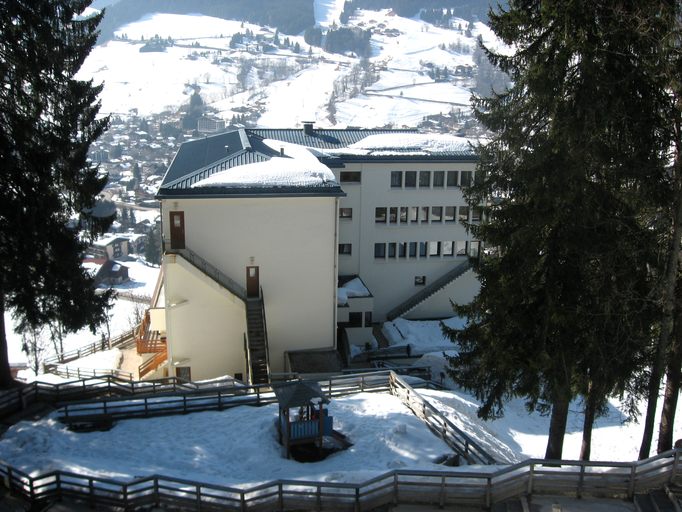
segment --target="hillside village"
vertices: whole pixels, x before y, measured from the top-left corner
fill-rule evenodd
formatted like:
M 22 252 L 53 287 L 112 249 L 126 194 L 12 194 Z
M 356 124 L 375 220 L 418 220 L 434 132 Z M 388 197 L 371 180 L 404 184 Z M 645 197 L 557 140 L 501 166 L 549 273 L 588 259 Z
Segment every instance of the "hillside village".
M 54 498 L 87 502 L 94 507 L 254 510 L 383 510 L 459 508 L 474 511 L 679 510 L 679 450 L 634 464 L 642 425 L 629 421 L 625 403 L 612 398 L 595 424 L 592 463 L 576 463 L 581 444 L 582 401 L 571 403 L 563 463 L 549 467 L 541 463 L 550 418 L 528 411 L 523 399 L 512 398 L 504 418 L 486 422 L 477 417 L 478 399 L 456 386 L 445 368 L 458 349 L 441 328 L 462 328 L 467 321 L 453 314 L 453 305 L 469 303 L 480 288 L 471 264 L 487 249 L 465 226 L 481 222 L 482 208 L 467 204 L 465 193 L 476 178 L 476 146 L 487 136 L 472 116 L 469 94 L 503 88 L 508 78 L 490 66 L 477 48 L 478 40 L 501 46 L 475 14 L 466 19 L 436 7 L 408 19 L 391 9 L 346 11 L 349 1 L 315 1 L 316 29 L 341 36 L 318 41 L 315 29 L 292 36 L 251 22 L 156 12 L 118 28 L 91 53 L 80 74 L 103 82 L 102 111 L 110 115 L 110 129 L 90 147 L 89 157 L 109 179 L 99 199 L 100 207 L 118 211 L 115 223 L 83 254 L 83 266 L 95 277 L 98 290 L 117 294 L 105 326 L 95 333 L 84 330 L 56 343 L 34 336 L 33 353 L 21 354 L 28 337 L 9 333 L 10 360 L 26 383 L 26 392 L 0 394 L 0 414 L 25 419 L 0 436 L 0 474 L 19 502 L 55 506 Z

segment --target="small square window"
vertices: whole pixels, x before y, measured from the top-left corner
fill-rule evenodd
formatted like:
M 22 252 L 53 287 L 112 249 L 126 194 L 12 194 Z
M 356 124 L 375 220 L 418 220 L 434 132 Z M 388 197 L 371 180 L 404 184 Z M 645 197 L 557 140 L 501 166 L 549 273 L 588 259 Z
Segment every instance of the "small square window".
M 466 222 L 468 221 L 469 213 L 469 207 L 467 206 L 460 206 L 459 209 L 459 220 L 462 221 Z
M 406 258 L 407 254 L 407 243 L 405 242 L 402 242 L 398 243 L 398 257 L 401 258 Z
M 426 188 L 430 187 L 431 178 L 431 174 L 430 171 L 420 171 L 419 174 L 419 187 L 422 188 Z
M 431 208 L 431 221 L 434 222 L 441 222 L 442 218 L 442 216 L 443 208 L 439 206 L 437 207 L 435 206 Z
M 368 311 L 364 313 L 364 326 L 367 327 L 371 326 L 372 322 L 372 312 L 370 311 Z
M 428 246 L 427 242 L 419 242 L 419 256 L 422 257 L 426 257 L 427 255 L 427 250 Z
M 408 221 L 408 207 L 400 207 L 400 215 L 399 220 L 400 218 L 400 223 L 407 223 Z
M 342 255 L 350 255 L 352 251 L 352 244 L 339 244 L 338 249 L 339 254 Z
M 455 245 L 453 241 L 444 241 L 442 244 L 443 256 L 454 256 L 455 249 Z
M 375 223 L 386 223 L 387 217 L 387 208 L 383 207 L 377 207 L 379 208 L 375 208 Z
M 429 217 L 429 208 L 430 207 L 426 206 L 425 207 L 421 207 L 421 223 L 428 223 Z
M 416 258 L 417 254 L 417 242 L 409 242 L 409 257 L 412 258 Z
M 426 283 L 426 276 L 415 276 L 414 281 L 415 286 L 424 286 Z
M 411 223 L 415 223 L 418 222 L 418 207 L 409 207 L 409 219 Z
M 439 257 L 441 252 L 441 242 L 439 241 L 433 241 L 429 242 L 429 256 L 432 257 Z
M 405 187 L 408 188 L 415 188 L 416 186 L 416 175 L 417 175 L 416 171 L 406 171 L 405 174 Z
M 397 207 L 391 207 L 389 210 L 389 222 L 392 223 L 397 223 L 398 209 Z
M 397 244 L 394 242 L 392 243 L 388 243 L 388 257 L 391 258 L 396 258 L 396 249 Z
M 400 171 L 392 171 L 391 174 L 391 188 L 401 188 L 402 186 L 402 172 Z
M 456 207 L 452 206 L 448 206 L 450 207 L 445 207 L 444 221 L 447 222 L 454 222 L 456 217 Z
M 340 183 L 361 183 L 361 173 L 358 171 L 340 171 Z
M 459 171 L 448 171 L 447 174 L 447 187 L 454 187 L 458 186 L 458 175 Z
M 339 217 L 342 218 L 347 219 L 351 219 L 352 217 L 352 208 L 340 208 L 339 211 Z
M 350 327 L 362 327 L 363 313 L 361 312 L 350 312 L 349 315 L 348 324 L 346 324 Z
M 467 187 L 471 186 L 472 182 L 472 178 L 473 172 L 471 171 L 461 171 L 460 182 L 460 186 L 463 187 Z
M 434 188 L 438 187 L 440 188 L 444 187 L 445 176 L 445 172 L 443 171 L 434 171 L 433 176 L 433 184 Z
M 385 258 L 386 256 L 386 244 L 384 243 L 375 243 L 374 246 L 374 257 L 377 258 Z

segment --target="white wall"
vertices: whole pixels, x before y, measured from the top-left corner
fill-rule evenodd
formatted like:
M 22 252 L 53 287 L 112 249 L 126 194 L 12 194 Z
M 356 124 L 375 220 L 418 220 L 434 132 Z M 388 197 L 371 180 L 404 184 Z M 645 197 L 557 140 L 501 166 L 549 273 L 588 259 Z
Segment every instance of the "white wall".
M 474 162 L 448 163 L 388 163 L 350 164 L 343 169 L 333 169 L 338 180 L 341 171 L 361 171 L 361 184 L 341 183 L 343 189 L 348 195 L 340 200 L 340 207 L 353 207 L 353 219 L 339 219 L 339 243 L 353 243 L 352 255 L 339 255 L 339 275 L 358 274 L 374 296 L 374 321 L 383 321 L 386 313 L 419 291 L 421 287 L 415 285 L 415 276 L 425 276 L 427 285 L 465 260 L 464 256 L 452 256 L 375 259 L 373 245 L 377 242 L 398 242 L 465 241 L 473 238 L 459 222 L 445 222 L 381 224 L 375 223 L 375 207 L 443 206 L 467 206 L 460 187 L 433 188 L 433 182 L 429 188 L 392 188 L 390 180 L 391 171 L 472 171 L 476 168 Z M 438 316 L 435 309 L 433 314 L 424 314 L 429 317 Z M 462 293 L 465 297 L 472 294 L 469 290 Z
M 467 304 L 473 300 L 480 288 L 480 284 L 473 270 L 469 270 L 447 286 L 434 294 L 425 301 L 403 316 L 409 319 L 426 319 L 450 317 L 455 314 L 450 301 L 458 305 L 462 305 Z
M 246 266 L 259 266 L 260 282 L 264 292 L 269 342 L 271 371 L 284 371 L 284 351 L 312 348 L 329 348 L 335 346 L 336 275 L 336 198 L 290 198 L 272 197 L 267 198 L 185 199 L 163 201 L 164 236 L 166 241 L 170 240 L 168 211 L 184 211 L 186 247 L 204 258 L 242 286 L 246 288 Z M 168 335 L 173 345 L 179 340 L 170 331 Z M 194 323 L 194 319 L 189 315 L 184 321 Z

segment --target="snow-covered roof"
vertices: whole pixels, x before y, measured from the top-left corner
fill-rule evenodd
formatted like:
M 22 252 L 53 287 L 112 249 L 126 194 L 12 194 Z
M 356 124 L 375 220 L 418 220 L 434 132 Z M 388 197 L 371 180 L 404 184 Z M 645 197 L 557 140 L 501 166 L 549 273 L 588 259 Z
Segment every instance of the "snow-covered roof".
M 371 135 L 345 148 L 329 151 L 337 155 L 377 156 L 387 156 L 422 155 L 426 156 L 443 154 L 456 155 L 473 155 L 473 142 L 469 139 L 446 134 L 428 133 L 397 133 L 393 134 L 383 134 Z
M 282 156 L 272 158 L 268 160 L 235 167 L 216 173 L 192 185 L 192 188 L 213 187 L 246 188 L 273 187 L 321 187 L 338 186 L 332 171 L 304 147 L 266 138 L 263 143 L 275 151 L 282 149 Z

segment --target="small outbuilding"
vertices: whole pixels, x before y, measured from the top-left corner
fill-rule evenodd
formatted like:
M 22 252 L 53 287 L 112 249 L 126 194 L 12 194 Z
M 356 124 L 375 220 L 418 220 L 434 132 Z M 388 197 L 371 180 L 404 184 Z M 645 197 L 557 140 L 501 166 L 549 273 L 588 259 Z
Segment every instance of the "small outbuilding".
M 333 435 L 333 417 L 328 415 L 328 410 L 324 408 L 324 404 L 329 404 L 329 399 L 323 392 L 318 383 L 310 381 L 297 381 L 284 383 L 274 387 L 274 392 L 279 404 L 279 414 L 277 425 L 279 440 L 285 449 L 287 458 L 291 457 L 291 446 L 301 444 L 314 444 L 321 450 L 324 437 Z

